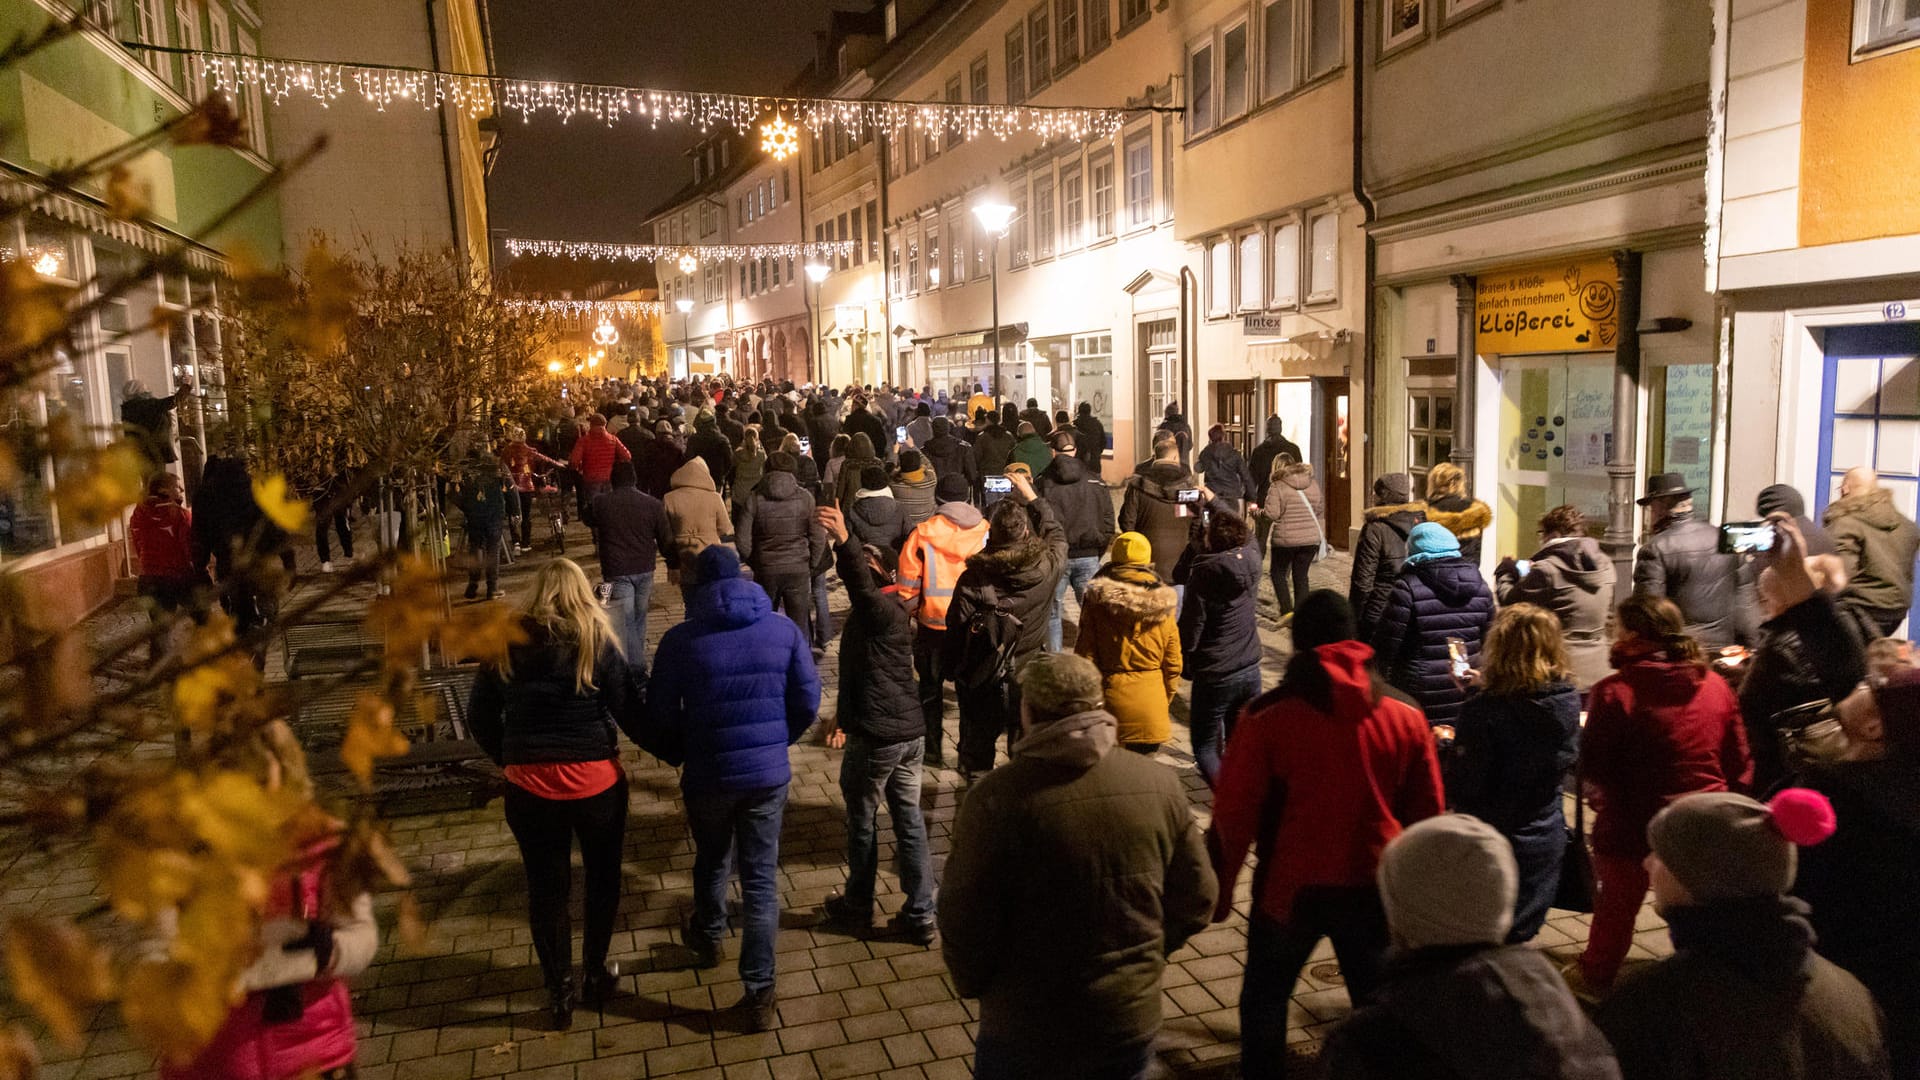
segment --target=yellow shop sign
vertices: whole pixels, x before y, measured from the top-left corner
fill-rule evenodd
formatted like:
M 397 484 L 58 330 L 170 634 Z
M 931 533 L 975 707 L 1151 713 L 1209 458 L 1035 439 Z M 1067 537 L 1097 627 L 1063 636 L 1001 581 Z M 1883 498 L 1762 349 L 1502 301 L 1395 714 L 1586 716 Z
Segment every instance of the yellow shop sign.
M 1476 350 L 1481 354 L 1612 351 L 1618 334 L 1617 272 L 1611 257 L 1567 260 L 1518 270 L 1503 270 L 1481 275 L 1476 282 Z

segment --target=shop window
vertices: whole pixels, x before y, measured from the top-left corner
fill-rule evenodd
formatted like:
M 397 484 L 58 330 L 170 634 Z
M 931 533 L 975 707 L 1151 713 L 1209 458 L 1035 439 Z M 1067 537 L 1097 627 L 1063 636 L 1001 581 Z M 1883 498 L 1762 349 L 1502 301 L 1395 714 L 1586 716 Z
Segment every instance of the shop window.
M 1113 445 L 1114 411 L 1112 334 L 1101 333 L 1075 336 L 1072 340 L 1073 376 L 1072 397 L 1075 403 L 1069 411 L 1076 413 L 1079 402 L 1091 404 L 1093 415 L 1100 420 L 1106 433 L 1105 450 L 1111 450 Z
M 1675 471 L 1686 477 L 1689 486 L 1694 488 L 1697 514 L 1704 519 L 1712 517 L 1711 495 L 1714 393 L 1715 373 L 1712 364 L 1647 366 L 1648 475 Z M 1909 436 L 1920 429 L 1920 418 L 1901 421 Z M 1911 473 L 1918 461 L 1908 461 L 1901 470 Z M 1915 401 L 1915 412 L 1920 412 L 1920 401 Z
M 1920 0 L 1854 0 L 1854 54 L 1856 58 L 1920 44 Z
M 1569 354 L 1502 358 L 1500 377 L 1500 435 L 1495 451 L 1500 487 L 1495 512 L 1498 552 L 1524 552 L 1534 544 L 1534 524 L 1550 509 L 1564 504 L 1578 507 L 1591 523 L 1603 526 L 1607 520 L 1610 483 L 1605 464 L 1615 453 L 1612 436 L 1613 366 L 1610 354 Z

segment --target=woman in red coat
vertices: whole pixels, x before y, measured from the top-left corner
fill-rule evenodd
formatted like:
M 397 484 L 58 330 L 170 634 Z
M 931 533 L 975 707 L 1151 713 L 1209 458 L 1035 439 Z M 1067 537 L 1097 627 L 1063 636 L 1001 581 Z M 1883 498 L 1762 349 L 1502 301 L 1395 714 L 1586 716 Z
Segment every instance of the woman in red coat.
M 1631 945 L 1635 921 L 1649 887 L 1647 826 L 1671 802 L 1691 793 L 1743 789 L 1751 778 L 1751 765 L 1737 701 L 1730 687 L 1710 669 L 1700 645 L 1686 633 L 1684 616 L 1670 600 L 1637 595 L 1619 606 L 1619 637 L 1610 656 L 1616 672 L 1593 686 L 1580 752 L 1581 776 L 1597 811 L 1591 840 L 1597 892 L 1589 939 L 1576 975 L 1590 992 L 1603 992 L 1610 988 Z

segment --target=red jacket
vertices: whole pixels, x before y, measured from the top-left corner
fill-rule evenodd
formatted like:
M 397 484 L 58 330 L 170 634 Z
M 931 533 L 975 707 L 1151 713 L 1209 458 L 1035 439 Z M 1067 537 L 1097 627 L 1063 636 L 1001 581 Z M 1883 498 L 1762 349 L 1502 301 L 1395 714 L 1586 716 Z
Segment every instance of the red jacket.
M 1406 825 L 1443 812 L 1444 796 L 1434 737 L 1419 709 L 1375 693 L 1369 646 L 1348 640 L 1315 649 L 1332 682 L 1333 713 L 1323 712 L 1288 688 L 1275 689 L 1249 704 L 1229 742 L 1215 790 L 1210 845 L 1220 883 L 1221 918 L 1249 849 L 1257 844 L 1260 863 L 1255 905 L 1266 917 L 1288 920 L 1297 891 L 1307 886 L 1362 886 L 1374 884 L 1381 851 Z
M 196 574 L 192 559 L 191 514 L 187 508 L 162 497 L 150 496 L 137 505 L 131 515 L 129 534 L 139 565 L 139 576 L 149 578 L 186 579 L 204 575 Z
M 569 464 L 580 476 L 583 482 L 590 484 L 604 484 L 610 482 L 612 467 L 618 461 L 632 461 L 631 454 L 625 445 L 604 427 L 593 427 L 583 434 L 575 444 L 569 458 Z
M 1640 860 L 1650 852 L 1646 831 L 1651 819 L 1669 803 L 1689 793 L 1741 789 L 1751 780 L 1752 768 L 1736 697 L 1721 677 L 1699 665 L 1669 661 L 1663 652 L 1646 652 L 1627 642 L 1615 646 L 1612 659 L 1617 671 L 1594 685 L 1580 748 L 1580 775 L 1597 808 L 1591 841 L 1595 854 Z

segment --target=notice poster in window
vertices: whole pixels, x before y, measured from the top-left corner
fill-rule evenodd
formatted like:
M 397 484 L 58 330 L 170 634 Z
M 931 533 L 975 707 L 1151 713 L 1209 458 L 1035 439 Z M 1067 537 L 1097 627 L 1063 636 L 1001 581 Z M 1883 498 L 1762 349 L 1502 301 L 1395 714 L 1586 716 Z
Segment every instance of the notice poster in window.
M 1704 495 L 1710 486 L 1710 455 L 1706 449 L 1712 434 L 1714 367 L 1707 364 L 1672 365 L 1665 369 L 1664 432 L 1667 439 L 1665 471 L 1680 472 L 1686 479 L 1688 485 Z
M 1612 383 L 1613 372 L 1610 365 L 1589 363 L 1572 363 L 1568 370 L 1565 424 L 1566 458 L 1565 471 L 1571 473 L 1604 472 L 1611 441 L 1613 392 Z M 1558 426 L 1559 416 L 1550 420 Z

